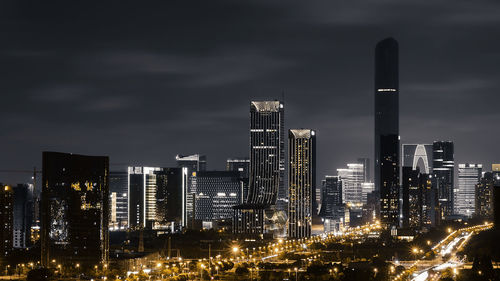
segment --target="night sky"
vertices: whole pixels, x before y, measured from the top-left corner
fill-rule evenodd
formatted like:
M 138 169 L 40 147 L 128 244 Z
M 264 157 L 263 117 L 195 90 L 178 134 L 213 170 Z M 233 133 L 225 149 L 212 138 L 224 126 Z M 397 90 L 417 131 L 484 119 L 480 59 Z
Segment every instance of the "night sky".
M 45 150 L 110 156 L 111 170 L 122 169 L 127 165 L 175 166 L 175 154 L 203 153 L 207 155 L 209 169 L 223 169 L 227 157 L 248 156 L 249 103 L 253 99 L 276 99 L 285 93 L 285 128 L 312 128 L 317 130 L 318 183 L 324 174 L 336 174 L 336 170 L 359 157 L 373 157 L 374 49 L 376 42 L 392 35 L 400 43 L 400 130 L 402 143 L 431 143 L 435 140 L 454 140 L 456 163 L 482 163 L 489 166 L 492 162 L 500 162 L 499 138 L 500 100 L 500 1 L 387 1 L 237 1 L 228 1 L 49 1 L 34 1 L 29 5 L 22 1 L 0 1 L 0 92 L 1 96 L 0 141 L 0 169 L 23 170 L 41 167 L 41 152 Z M 26 181 L 32 175 L 0 173 L 0 182 L 11 183 Z

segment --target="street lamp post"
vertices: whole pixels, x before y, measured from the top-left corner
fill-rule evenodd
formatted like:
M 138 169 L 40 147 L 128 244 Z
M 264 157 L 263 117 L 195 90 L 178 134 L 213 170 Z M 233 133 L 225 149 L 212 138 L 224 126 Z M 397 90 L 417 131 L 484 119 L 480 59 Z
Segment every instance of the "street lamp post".
M 296 266 L 294 269 L 296 277 L 296 281 L 298 280 L 298 269 Z

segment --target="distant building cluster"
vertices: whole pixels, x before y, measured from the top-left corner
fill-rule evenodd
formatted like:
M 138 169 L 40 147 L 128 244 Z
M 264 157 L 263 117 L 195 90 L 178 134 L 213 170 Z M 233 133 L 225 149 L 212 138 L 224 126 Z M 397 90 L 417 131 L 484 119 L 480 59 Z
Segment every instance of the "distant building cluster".
M 190 229 L 213 229 L 230 232 L 237 236 L 302 238 L 324 232 L 340 232 L 349 227 L 380 221 L 393 236 L 400 237 L 399 233 L 418 232 L 426 231 L 448 220 L 479 218 L 500 220 L 498 204 L 500 176 L 500 164 L 493 164 L 490 172 L 483 164 L 462 163 L 455 165 L 453 141 L 437 141 L 421 144 L 400 144 L 399 125 L 399 85 L 398 44 L 396 40 L 389 38 L 377 43 L 375 50 L 375 104 L 374 159 L 360 158 L 341 167 L 318 183 L 316 179 L 317 131 L 309 128 L 285 129 L 284 101 L 275 100 L 251 101 L 249 111 L 249 133 L 248 156 L 228 158 L 225 171 L 207 171 L 207 157 L 201 154 L 177 155 L 175 167 L 129 166 L 125 171 L 114 171 L 109 169 L 109 158 L 105 156 L 89 156 L 55 152 L 43 152 L 41 190 L 35 190 L 38 171 L 34 171 L 33 182 L 11 186 L 0 184 L 0 263 L 6 261 L 14 249 L 27 249 L 39 243 L 41 250 L 41 264 L 47 266 L 54 259 L 85 265 L 104 263 L 109 259 L 109 232 L 137 232 L 178 233 Z

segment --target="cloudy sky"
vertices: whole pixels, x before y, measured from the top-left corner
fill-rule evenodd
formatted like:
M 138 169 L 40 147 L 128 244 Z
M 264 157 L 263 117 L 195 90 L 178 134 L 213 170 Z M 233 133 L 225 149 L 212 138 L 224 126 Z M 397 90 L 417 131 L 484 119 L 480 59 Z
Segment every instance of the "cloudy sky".
M 318 176 L 335 173 L 336 169 L 360 157 L 373 157 L 373 92 L 374 47 L 377 41 L 389 36 L 396 38 L 400 46 L 400 130 L 402 143 L 427 143 L 437 140 L 454 140 L 456 162 L 485 163 L 500 162 L 499 138 L 500 102 L 500 3 L 496 1 L 410 1 L 388 0 L 358 1 L 264 1 L 59 1 L 34 1 L 29 6 L 23 1 L 0 1 L 0 92 L 1 96 L 0 141 L 0 169 L 23 170 L 41 166 L 41 152 L 45 150 L 109 156 L 113 169 L 121 169 L 127 164 L 173 166 L 175 154 L 203 153 L 207 155 L 209 169 L 223 169 L 227 157 L 248 155 L 249 102 L 253 99 L 278 98 L 285 92 L 285 127 L 290 128 L 315 128 L 318 133 Z M 0 173 L 0 181 L 14 183 L 25 180 L 29 175 Z

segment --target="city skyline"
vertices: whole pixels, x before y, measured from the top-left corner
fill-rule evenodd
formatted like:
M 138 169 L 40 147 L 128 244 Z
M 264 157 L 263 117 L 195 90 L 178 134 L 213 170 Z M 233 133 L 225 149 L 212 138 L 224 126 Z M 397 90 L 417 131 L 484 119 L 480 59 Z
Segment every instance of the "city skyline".
M 11 12 L 1 19 L 7 26 L 23 23 L 5 32 L 7 40 L 0 53 L 6 72 L 3 87 L 5 109 L 1 123 L 4 162 L 0 168 L 6 170 L 23 170 L 41 167 L 41 151 L 56 151 L 110 156 L 110 170 L 125 169 L 129 165 L 174 167 L 176 154 L 207 154 L 209 170 L 222 170 L 228 157 L 247 157 L 248 130 L 247 107 L 250 100 L 280 99 L 285 92 L 286 129 L 297 127 L 315 127 L 319 136 L 318 143 L 317 177 L 321 178 L 359 157 L 372 157 L 373 45 L 382 38 L 393 36 L 400 42 L 400 127 L 401 143 L 431 143 L 437 140 L 449 140 L 455 143 L 455 163 L 481 163 L 488 168 L 499 156 L 493 145 L 497 134 L 491 129 L 500 117 L 494 105 L 499 98 L 494 94 L 500 87 L 495 78 L 499 43 L 488 35 L 498 29 L 496 14 L 498 6 L 491 4 L 482 6 L 466 3 L 455 4 L 453 9 L 444 12 L 445 2 L 429 8 L 426 13 L 431 19 L 424 23 L 416 23 L 414 9 L 389 2 L 371 5 L 373 9 L 356 15 L 348 4 L 337 9 L 321 9 L 314 3 L 305 9 L 301 4 L 292 4 L 280 10 L 274 3 L 257 2 L 252 4 L 236 3 L 227 7 L 229 16 L 223 16 L 213 7 L 202 6 L 209 10 L 198 21 L 208 25 L 189 24 L 190 16 L 182 20 L 178 31 L 168 29 L 179 16 L 172 12 L 170 17 L 151 12 L 151 8 L 143 7 L 133 11 L 136 17 L 123 16 L 141 30 L 155 22 L 155 27 L 139 36 L 135 30 L 117 29 L 125 20 L 115 15 L 105 16 L 113 7 L 104 5 L 100 13 L 82 5 L 81 9 L 104 27 L 101 31 L 83 17 L 68 17 L 74 10 L 68 6 L 7 6 L 1 12 Z M 208 36 L 202 45 L 196 46 L 180 30 L 201 36 L 205 33 L 221 32 L 226 35 L 215 40 Z M 2 182 L 13 184 L 29 181 L 31 175 L 2 173 Z M 131 15 L 132 7 L 125 5 L 118 10 L 125 15 Z M 123 44 L 130 34 L 145 39 Z M 466 26 L 461 32 L 450 35 L 450 30 Z M 173 45 L 161 35 L 177 39 Z M 262 15 L 262 23 L 252 20 L 257 15 Z M 188 8 L 180 4 L 171 11 Z M 200 141 L 196 134 L 202 134 L 207 141 Z M 391 14 L 406 15 L 408 20 L 397 17 Z M 154 48 L 141 41 L 157 43 Z M 113 36 L 106 37 L 108 31 L 115 31 Z M 68 33 L 69 28 L 75 29 L 77 33 Z M 40 10 L 39 16 L 31 17 Z

